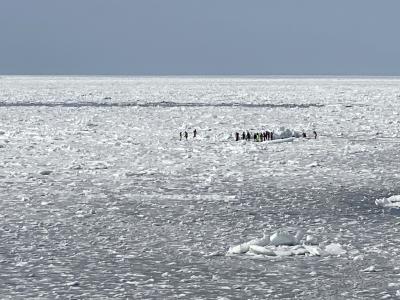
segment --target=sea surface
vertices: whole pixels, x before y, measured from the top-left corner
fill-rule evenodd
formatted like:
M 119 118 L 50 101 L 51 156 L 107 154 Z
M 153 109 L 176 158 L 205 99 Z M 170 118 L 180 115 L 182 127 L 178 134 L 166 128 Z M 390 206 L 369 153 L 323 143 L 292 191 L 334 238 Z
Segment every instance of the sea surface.
M 321 299 L 400 299 L 400 214 L 398 210 L 377 206 L 375 200 L 400 194 L 400 79 L 388 77 L 374 78 L 242 77 L 70 77 L 0 76 L 0 295 L 2 299 Z M 320 247 L 332 244 L 339 245 L 346 253 L 339 255 L 301 255 L 268 257 L 257 255 L 226 255 L 229 248 L 281 228 L 298 228 L 315 237 Z M 279 143 L 234 141 L 234 132 L 270 130 L 277 134 L 286 130 L 307 134 L 307 138 L 298 138 L 291 142 Z M 189 139 L 180 141 L 178 133 L 188 131 Z M 312 139 L 314 129 L 319 136 Z M 199 133 L 193 138 L 193 129 Z

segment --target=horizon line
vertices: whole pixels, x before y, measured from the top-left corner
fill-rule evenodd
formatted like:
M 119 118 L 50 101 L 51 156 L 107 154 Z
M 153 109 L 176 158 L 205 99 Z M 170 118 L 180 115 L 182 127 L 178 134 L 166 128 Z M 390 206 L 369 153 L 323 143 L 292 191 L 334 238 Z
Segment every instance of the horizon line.
M 314 77 L 327 78 L 396 78 L 400 77 L 400 74 L 332 74 L 113 74 L 71 74 L 60 74 L 62 73 L 54 74 L 49 73 L 47 74 L 1 74 L 0 72 L 0 77 L 47 77 L 51 76 L 58 77 L 256 77 L 273 78 L 271 77 L 280 78 L 316 78 Z

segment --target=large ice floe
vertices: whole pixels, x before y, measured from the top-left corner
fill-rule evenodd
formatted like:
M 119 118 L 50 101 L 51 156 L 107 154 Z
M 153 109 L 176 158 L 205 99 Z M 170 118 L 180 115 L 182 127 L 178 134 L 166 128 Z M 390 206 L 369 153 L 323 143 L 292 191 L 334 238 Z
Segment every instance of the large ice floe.
M 317 238 L 311 235 L 305 235 L 304 229 L 296 230 L 296 232 L 292 229 L 277 229 L 270 237 L 265 231 L 262 238 L 257 238 L 235 246 L 230 247 L 226 254 L 227 256 L 240 255 L 244 255 L 256 257 L 274 257 L 295 256 L 299 255 L 312 256 L 334 255 L 339 256 L 346 254 L 347 252 L 340 243 L 319 244 Z

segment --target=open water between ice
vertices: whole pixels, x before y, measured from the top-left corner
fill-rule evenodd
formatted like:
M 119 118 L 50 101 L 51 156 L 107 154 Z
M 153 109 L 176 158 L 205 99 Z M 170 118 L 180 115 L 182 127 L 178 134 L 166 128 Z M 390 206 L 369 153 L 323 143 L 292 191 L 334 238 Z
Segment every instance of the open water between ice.
M 0 294 L 3 299 L 33 298 L 48 299 L 270 299 L 392 299 L 400 296 L 400 246 L 399 229 L 400 215 L 397 209 L 378 206 L 374 201 L 400 194 L 399 179 L 400 80 L 395 78 L 222 78 L 26 77 L 1 77 L 0 82 L 0 267 Z M 339 255 L 302 255 L 288 256 L 226 255 L 230 247 L 287 227 L 301 228 L 316 238 L 321 247 L 338 243 L 346 253 Z M 278 132 L 282 127 L 310 134 L 315 129 L 318 133 L 318 139 L 296 139 L 292 142 L 271 144 L 233 140 L 233 132 L 271 130 Z M 189 131 L 189 141 L 179 141 L 179 131 Z M 199 136 L 194 140 L 191 134 L 195 127 Z

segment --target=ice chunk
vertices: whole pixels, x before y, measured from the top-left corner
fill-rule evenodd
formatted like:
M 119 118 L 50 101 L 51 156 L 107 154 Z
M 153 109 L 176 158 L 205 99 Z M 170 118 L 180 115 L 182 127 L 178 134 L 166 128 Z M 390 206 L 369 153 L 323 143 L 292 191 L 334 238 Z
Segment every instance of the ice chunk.
M 274 256 L 276 255 L 275 252 L 270 249 L 261 246 L 255 245 L 250 245 L 249 247 L 249 251 L 255 254 L 263 255 Z
M 229 249 L 227 253 L 228 255 L 231 254 L 241 254 L 245 253 L 249 251 L 249 245 L 245 243 L 243 244 L 239 244 L 241 245 L 234 246 L 230 248 Z
M 347 251 L 343 249 L 341 245 L 337 243 L 334 243 L 330 244 L 325 247 L 325 251 L 327 254 L 334 255 L 342 255 L 347 253 Z
M 292 246 L 298 244 L 304 233 L 302 231 L 298 231 L 295 236 L 291 234 L 287 231 L 282 229 L 279 229 L 270 237 L 270 241 L 271 245 L 279 246 L 280 245 L 287 245 Z
M 302 247 L 298 248 L 296 248 L 292 247 L 295 249 L 292 249 L 292 253 L 295 255 L 306 255 L 304 254 L 309 253 L 306 249 Z
M 284 127 L 280 127 L 278 131 L 274 133 L 274 138 L 281 139 L 289 138 L 294 137 L 300 137 L 301 135 L 301 133 L 294 130 L 289 129 Z
M 280 248 L 276 248 L 278 249 L 274 251 L 277 256 L 293 256 L 294 254 L 292 250 L 290 249 L 282 248 L 284 249 Z
M 308 252 L 311 256 L 321 256 L 321 251 L 322 253 L 321 249 L 317 246 L 304 245 L 304 247 Z
M 311 245 L 317 245 L 318 243 L 318 241 L 316 237 L 311 235 L 307 235 L 306 238 L 305 243 Z
M 270 240 L 270 238 L 265 232 L 262 238 L 258 238 L 251 240 L 245 244 L 252 245 L 265 246 L 269 244 Z
M 307 166 L 307 167 L 312 168 L 320 166 L 320 164 L 318 162 L 314 162 L 308 165 Z
M 76 287 L 80 286 L 80 283 L 77 281 L 72 281 L 74 282 L 69 282 L 66 284 L 67 286 Z
M 367 268 L 362 270 L 362 272 L 376 272 L 376 269 L 374 265 L 371 266 Z
M 375 202 L 376 205 L 379 206 L 385 207 L 400 208 L 400 195 L 396 195 L 386 198 L 376 199 Z

